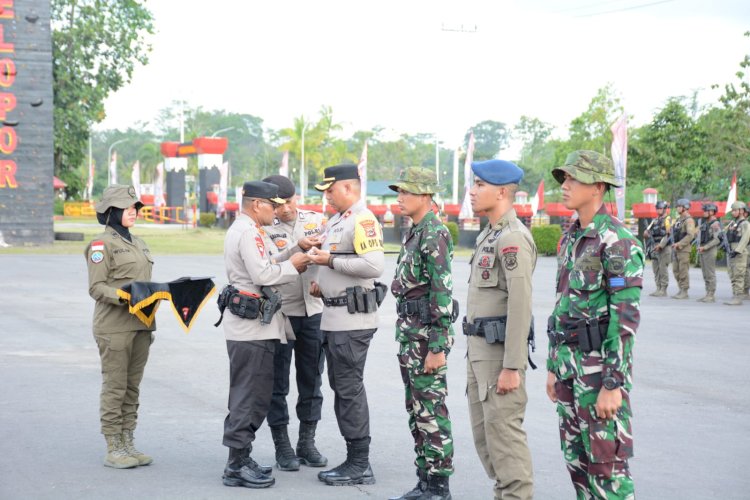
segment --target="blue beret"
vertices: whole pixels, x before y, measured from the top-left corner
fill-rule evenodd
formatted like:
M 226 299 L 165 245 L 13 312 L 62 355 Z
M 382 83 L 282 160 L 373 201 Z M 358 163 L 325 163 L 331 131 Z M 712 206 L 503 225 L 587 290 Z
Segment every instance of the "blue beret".
M 505 160 L 492 159 L 492 160 L 477 162 L 472 162 L 471 167 L 474 174 L 485 182 L 495 185 L 518 184 L 522 180 L 524 173 L 522 169 L 513 163 Z

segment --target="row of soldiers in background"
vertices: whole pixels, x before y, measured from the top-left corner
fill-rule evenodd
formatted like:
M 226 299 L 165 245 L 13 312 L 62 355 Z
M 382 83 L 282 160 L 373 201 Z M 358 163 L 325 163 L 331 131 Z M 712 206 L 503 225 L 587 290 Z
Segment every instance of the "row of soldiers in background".
M 741 305 L 743 300 L 750 298 L 750 252 L 747 247 L 750 240 L 750 223 L 747 219 L 749 211 L 745 202 L 737 201 L 731 205 L 732 219 L 725 229 L 717 217 L 718 207 L 713 202 L 702 205 L 703 217 L 699 226 L 689 214 L 690 200 L 680 199 L 676 202 L 678 218 L 673 224 L 668 214 L 669 204 L 665 201 L 658 201 L 656 205 L 657 217 L 650 224 L 644 233 L 647 255 L 651 258 L 657 289 L 649 295 L 657 297 L 666 297 L 669 282 L 668 271 L 669 262 L 673 262 L 673 273 L 679 287 L 679 292 L 671 298 L 678 299 L 688 299 L 689 272 L 691 247 L 695 245 L 703 275 L 706 293 L 698 302 L 715 303 L 716 281 L 716 259 L 719 248 L 723 249 L 727 257 L 728 269 L 732 287 L 733 298 L 724 304 L 731 305 Z

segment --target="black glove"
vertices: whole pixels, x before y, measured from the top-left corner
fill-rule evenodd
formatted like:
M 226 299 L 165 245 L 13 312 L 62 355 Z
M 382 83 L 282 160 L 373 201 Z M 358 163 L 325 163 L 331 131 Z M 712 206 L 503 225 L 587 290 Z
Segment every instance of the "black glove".
M 735 251 L 731 251 L 729 255 L 731 259 L 732 258 L 735 258 L 739 256 L 739 252 Z

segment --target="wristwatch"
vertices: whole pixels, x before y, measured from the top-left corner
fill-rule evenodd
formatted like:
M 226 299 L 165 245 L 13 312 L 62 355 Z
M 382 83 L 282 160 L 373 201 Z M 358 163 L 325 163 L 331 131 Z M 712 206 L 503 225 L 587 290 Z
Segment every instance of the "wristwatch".
M 439 354 L 443 352 L 444 352 L 444 348 L 440 347 L 433 347 L 428 350 L 434 354 Z
M 616 378 L 610 375 L 603 377 L 602 382 L 603 387 L 608 390 L 614 390 L 622 385 L 620 381 Z

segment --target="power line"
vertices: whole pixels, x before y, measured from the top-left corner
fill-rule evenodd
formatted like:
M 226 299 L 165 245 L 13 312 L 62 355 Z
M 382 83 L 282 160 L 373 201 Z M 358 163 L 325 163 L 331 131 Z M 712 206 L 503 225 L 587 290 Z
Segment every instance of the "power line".
M 591 17 L 613 13 L 625 11 L 634 10 L 660 4 L 669 3 L 675 0 L 663 0 L 654 2 L 616 9 L 595 13 L 578 15 L 573 17 L 582 18 Z

